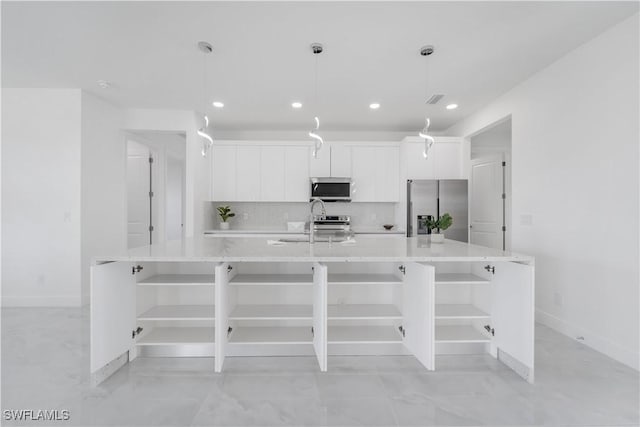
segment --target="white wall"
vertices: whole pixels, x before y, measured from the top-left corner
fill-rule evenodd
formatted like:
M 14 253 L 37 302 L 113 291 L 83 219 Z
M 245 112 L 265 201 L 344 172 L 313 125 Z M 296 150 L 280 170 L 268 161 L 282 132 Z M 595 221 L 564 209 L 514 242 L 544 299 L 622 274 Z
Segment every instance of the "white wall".
M 82 293 L 82 302 L 86 304 L 89 300 L 89 269 L 92 256 L 119 253 L 126 248 L 126 206 L 125 202 L 126 186 L 125 140 L 122 131 L 123 114 L 122 110 L 86 92 L 82 92 L 81 106 L 82 110 L 81 178 L 82 216 L 82 257 L 81 261 Z
M 2 104 L 2 265 L 2 306 L 58 306 L 79 305 L 81 296 L 80 258 L 81 244 L 81 196 L 80 189 L 81 165 L 81 91 L 76 89 L 3 89 Z
M 485 108 L 449 129 L 449 135 L 469 136 L 504 117 L 512 115 L 513 250 L 536 256 L 536 296 L 537 320 L 570 336 L 583 336 L 586 344 L 634 368 L 639 368 L 639 179 L 639 28 L 637 14 L 578 48 L 502 96 Z

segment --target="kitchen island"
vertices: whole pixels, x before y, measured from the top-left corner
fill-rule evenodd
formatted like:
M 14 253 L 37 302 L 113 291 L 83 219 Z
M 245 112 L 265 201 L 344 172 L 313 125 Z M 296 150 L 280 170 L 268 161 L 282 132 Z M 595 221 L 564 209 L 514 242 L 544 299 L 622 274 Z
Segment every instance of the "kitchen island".
M 436 370 L 435 355 L 487 352 L 505 363 L 529 381 L 533 382 L 534 268 L 532 257 L 449 240 L 442 244 L 432 244 L 427 237 L 397 238 L 360 236 L 350 242 L 283 243 L 261 237 L 198 237 L 141 247 L 123 253 L 95 258 L 91 271 L 91 371 L 96 382 L 101 380 L 128 361 L 140 356 L 215 357 L 215 371 L 222 372 L 226 356 L 304 355 L 317 357 L 320 371 L 327 371 L 329 355 L 373 355 L 400 354 L 413 355 L 429 370 Z

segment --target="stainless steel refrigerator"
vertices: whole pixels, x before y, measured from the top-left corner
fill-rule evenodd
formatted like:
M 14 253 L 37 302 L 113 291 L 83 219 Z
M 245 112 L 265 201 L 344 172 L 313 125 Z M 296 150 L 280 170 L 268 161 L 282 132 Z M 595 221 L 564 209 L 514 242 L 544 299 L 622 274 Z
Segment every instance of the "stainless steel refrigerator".
M 448 212 L 453 218 L 453 225 L 444 232 L 447 239 L 468 242 L 469 229 L 468 216 L 468 180 L 407 180 L 407 236 L 411 237 L 416 235 L 427 234 L 427 230 L 421 223 L 426 216 L 438 217 Z

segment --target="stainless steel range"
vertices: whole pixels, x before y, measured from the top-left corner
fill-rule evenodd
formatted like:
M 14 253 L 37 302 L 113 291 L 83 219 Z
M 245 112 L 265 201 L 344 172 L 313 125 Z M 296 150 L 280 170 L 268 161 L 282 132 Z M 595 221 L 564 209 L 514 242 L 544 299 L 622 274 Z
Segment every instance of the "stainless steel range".
M 352 237 L 353 233 L 351 229 L 351 218 L 347 215 L 314 215 L 311 227 L 313 227 L 313 232 L 319 240 L 326 240 L 331 237 L 334 240 L 343 240 Z

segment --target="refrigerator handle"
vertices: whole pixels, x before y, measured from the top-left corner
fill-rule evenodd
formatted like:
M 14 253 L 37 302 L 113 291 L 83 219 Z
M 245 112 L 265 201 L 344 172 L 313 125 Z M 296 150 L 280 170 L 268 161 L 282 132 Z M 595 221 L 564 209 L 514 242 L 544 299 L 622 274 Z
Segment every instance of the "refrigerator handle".
M 407 210 L 407 216 L 406 233 L 407 237 L 411 237 L 413 235 L 412 218 L 413 214 L 412 210 L 411 189 L 412 180 L 407 180 L 406 190 L 407 192 L 407 207 L 406 212 Z

